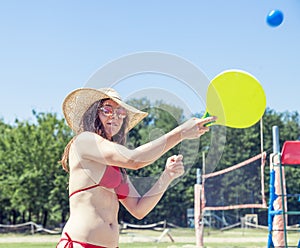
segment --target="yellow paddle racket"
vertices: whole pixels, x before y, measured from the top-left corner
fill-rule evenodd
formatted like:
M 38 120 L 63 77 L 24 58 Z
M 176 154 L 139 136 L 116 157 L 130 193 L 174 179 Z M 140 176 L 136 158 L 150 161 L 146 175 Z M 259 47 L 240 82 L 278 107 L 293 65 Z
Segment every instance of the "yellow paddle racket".
M 240 70 L 227 70 L 216 76 L 211 82 L 208 87 L 206 97 L 206 112 L 203 117 L 212 116 L 216 116 L 219 118 L 214 122 L 208 125 L 222 125 L 234 128 L 246 128 L 252 126 L 260 120 L 264 113 L 266 106 L 266 98 L 265 93 L 261 85 L 255 77 L 248 73 Z

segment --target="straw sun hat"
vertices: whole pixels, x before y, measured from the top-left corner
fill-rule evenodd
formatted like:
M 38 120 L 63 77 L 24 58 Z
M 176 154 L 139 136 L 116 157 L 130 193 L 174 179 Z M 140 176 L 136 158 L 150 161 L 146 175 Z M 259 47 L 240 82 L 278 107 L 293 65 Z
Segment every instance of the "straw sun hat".
M 64 101 L 62 106 L 64 115 L 67 123 L 72 130 L 79 134 L 82 130 L 82 118 L 84 114 L 89 108 L 92 104 L 102 99 L 106 99 L 108 98 L 114 101 L 122 107 L 127 110 L 128 125 L 125 132 L 127 132 L 139 123 L 142 119 L 148 115 L 148 113 L 139 110 L 129 105 L 122 101 L 120 96 L 114 89 L 110 88 L 102 88 L 98 89 L 88 88 L 80 88 L 75 90 L 68 94 Z

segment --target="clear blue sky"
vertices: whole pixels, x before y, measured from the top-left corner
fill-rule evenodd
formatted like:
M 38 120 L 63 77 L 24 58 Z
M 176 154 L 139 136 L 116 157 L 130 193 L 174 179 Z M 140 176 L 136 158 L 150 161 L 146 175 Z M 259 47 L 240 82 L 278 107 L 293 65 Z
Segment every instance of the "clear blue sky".
M 0 116 L 6 122 L 12 122 L 16 118 L 23 120 L 32 118 L 31 109 L 46 112 L 56 112 L 61 116 L 61 104 L 65 96 L 73 89 L 84 86 L 88 79 L 95 71 L 109 62 L 126 55 L 138 52 L 153 51 L 173 54 L 188 60 L 203 71 L 211 79 L 223 70 L 234 68 L 246 70 L 259 79 L 265 90 L 267 97 L 267 106 L 277 111 L 300 111 L 300 81 L 298 75 L 300 67 L 300 0 L 193 0 L 189 1 L 169 0 L 138 1 L 66 0 L 1 0 L 0 5 L 0 29 L 1 33 L 0 46 L 1 87 L 0 100 L 1 109 Z M 277 29 L 266 25 L 266 17 L 272 9 L 280 9 L 284 14 L 284 21 Z M 140 81 L 140 88 L 145 87 L 143 80 L 167 86 L 170 79 L 160 75 L 150 76 L 133 80 Z M 122 94 L 129 94 L 130 88 L 127 78 L 119 88 Z M 171 87 L 175 94 L 182 94 L 187 101 L 191 99 L 188 91 L 176 91 L 176 87 Z

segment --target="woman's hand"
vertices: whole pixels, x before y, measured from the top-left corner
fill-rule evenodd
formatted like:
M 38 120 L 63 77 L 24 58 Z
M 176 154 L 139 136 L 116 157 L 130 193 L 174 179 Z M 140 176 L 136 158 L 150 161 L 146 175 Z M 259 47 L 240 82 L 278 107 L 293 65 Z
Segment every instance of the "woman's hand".
M 170 157 L 167 160 L 164 173 L 168 175 L 170 178 L 172 180 L 179 177 L 184 174 L 183 158 L 183 156 L 181 155 L 174 155 Z
M 192 118 L 181 125 L 180 125 L 182 137 L 184 139 L 193 139 L 198 138 L 205 133 L 209 131 L 209 127 L 205 126 L 207 124 L 211 122 L 213 122 L 218 118 L 211 116 L 213 117 L 208 117 L 203 119 L 197 118 Z

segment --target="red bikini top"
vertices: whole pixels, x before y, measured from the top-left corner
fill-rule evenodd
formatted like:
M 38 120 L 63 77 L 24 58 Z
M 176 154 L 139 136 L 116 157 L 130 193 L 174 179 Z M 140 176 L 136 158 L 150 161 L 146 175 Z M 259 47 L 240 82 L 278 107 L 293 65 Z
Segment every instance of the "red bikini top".
M 124 169 L 124 173 L 121 172 L 119 167 L 113 166 L 106 166 L 106 169 L 103 176 L 98 184 L 97 184 L 77 190 L 71 193 L 69 196 L 70 197 L 77 193 L 101 186 L 103 187 L 110 188 L 114 189 L 117 195 L 118 199 L 124 199 L 128 196 L 129 192 L 129 187 L 127 181 L 126 183 L 126 179 L 127 175 Z

